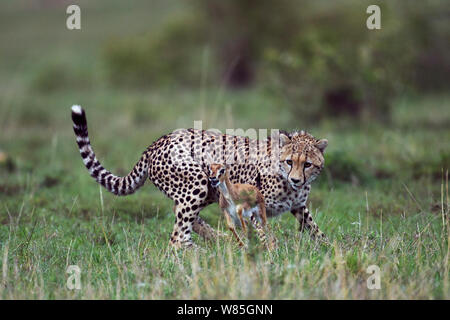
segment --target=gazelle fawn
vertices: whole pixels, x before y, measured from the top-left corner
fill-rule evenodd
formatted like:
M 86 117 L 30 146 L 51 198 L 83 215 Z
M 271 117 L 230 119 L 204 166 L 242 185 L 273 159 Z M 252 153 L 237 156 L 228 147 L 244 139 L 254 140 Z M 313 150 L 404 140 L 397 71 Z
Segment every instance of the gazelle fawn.
M 236 232 L 235 225 L 241 226 L 246 233 L 246 222 L 244 218 L 249 218 L 252 224 L 255 229 L 260 240 L 269 250 L 273 249 L 275 245 L 274 241 L 267 241 L 266 230 L 267 219 L 266 216 L 266 210 L 263 196 L 256 186 L 248 184 L 232 184 L 229 178 L 228 167 L 222 164 L 212 163 L 209 169 L 209 179 L 212 186 L 217 188 L 220 194 L 219 205 L 225 216 L 227 225 L 237 240 L 240 246 L 244 246 L 244 243 Z

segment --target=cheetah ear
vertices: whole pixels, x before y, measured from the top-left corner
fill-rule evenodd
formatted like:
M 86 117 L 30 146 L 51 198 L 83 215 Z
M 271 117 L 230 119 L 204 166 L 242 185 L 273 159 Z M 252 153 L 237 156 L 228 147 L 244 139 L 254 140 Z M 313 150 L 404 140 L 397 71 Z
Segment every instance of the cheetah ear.
M 318 140 L 316 144 L 316 146 L 323 154 L 328 144 L 328 140 L 326 139 L 320 139 L 322 140 Z
M 291 141 L 289 137 L 285 134 L 284 133 L 280 133 L 279 137 L 280 139 L 280 147 L 283 147 L 291 143 Z

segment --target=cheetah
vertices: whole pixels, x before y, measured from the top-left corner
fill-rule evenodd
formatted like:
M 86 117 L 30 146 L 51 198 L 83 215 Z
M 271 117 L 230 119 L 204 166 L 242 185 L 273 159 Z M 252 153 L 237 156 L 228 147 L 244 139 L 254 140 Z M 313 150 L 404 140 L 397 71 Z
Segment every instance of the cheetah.
M 228 166 L 222 164 L 212 163 L 210 166 L 210 173 L 209 180 L 212 186 L 218 189 L 220 193 L 219 200 L 219 205 L 223 212 L 226 219 L 227 225 L 230 230 L 233 234 L 241 247 L 246 246 L 240 238 L 235 229 L 235 225 L 240 225 L 246 233 L 246 223 L 244 218 L 249 218 L 261 241 L 270 251 L 273 246 L 273 242 L 267 243 L 266 239 L 265 228 L 267 224 L 266 212 L 264 202 L 264 198 L 256 186 L 245 184 L 232 184 L 229 179 Z
M 211 240 L 217 237 L 217 232 L 198 215 L 205 206 L 219 201 L 219 190 L 208 185 L 208 160 L 205 156 L 212 157 L 218 163 L 223 163 L 232 156 L 229 172 L 230 182 L 235 183 L 246 183 L 257 187 L 264 197 L 267 217 L 275 217 L 289 210 L 300 223 L 299 231 L 308 230 L 313 239 L 327 239 L 314 221 L 306 205 L 312 182 L 318 177 L 324 166 L 324 151 L 328 144 L 326 139 L 317 139 L 305 131 L 286 132 L 281 130 L 278 135 L 261 140 L 198 129 L 178 129 L 157 139 L 143 152 L 139 160 L 129 173 L 122 177 L 114 175 L 103 167 L 96 157 L 90 142 L 85 111 L 80 106 L 74 105 L 72 111 L 73 128 L 78 146 L 83 162 L 89 173 L 97 182 L 113 194 L 120 196 L 130 195 L 143 185 L 148 178 L 153 184 L 174 202 L 175 222 L 169 243 L 176 248 L 193 247 L 191 232 L 197 232 L 201 237 Z

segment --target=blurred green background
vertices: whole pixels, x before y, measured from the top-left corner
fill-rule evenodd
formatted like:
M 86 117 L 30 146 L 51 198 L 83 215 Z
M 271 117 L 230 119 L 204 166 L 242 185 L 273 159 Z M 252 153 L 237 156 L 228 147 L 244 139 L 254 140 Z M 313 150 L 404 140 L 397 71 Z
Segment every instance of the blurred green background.
M 331 238 L 350 250 L 368 250 L 362 239 L 375 243 L 368 257 L 351 255 L 350 278 L 364 272 L 367 263 L 387 264 L 393 270 L 387 280 L 394 289 L 380 293 L 383 298 L 448 297 L 448 235 L 443 228 L 448 218 L 448 188 L 447 174 L 450 161 L 450 22 L 450 10 L 447 1 L 373 1 L 357 0 L 329 1 L 209 0 L 108 1 L 2 0 L 0 5 L 0 243 L 10 247 L 10 268 L 17 261 L 22 264 L 14 270 L 23 281 L 0 293 L 10 297 L 26 297 L 33 292 L 44 297 L 66 297 L 67 291 L 32 291 L 40 277 L 22 278 L 21 271 L 46 268 L 45 283 L 58 288 L 65 280 L 62 270 L 69 260 L 67 250 L 74 246 L 74 261 L 88 261 L 91 243 L 96 245 L 99 257 L 91 267 L 100 279 L 106 278 L 102 265 L 113 262 L 106 246 L 106 234 L 111 240 L 112 251 L 120 253 L 124 242 L 122 228 L 130 228 L 129 239 L 147 239 L 145 245 L 154 249 L 166 246 L 173 222 L 172 204 L 158 191 L 148 185 L 135 195 L 123 199 L 101 192 L 84 168 L 73 135 L 69 107 L 79 103 L 86 109 L 93 146 L 98 158 L 106 168 L 117 174 L 126 174 L 135 163 L 143 150 L 157 138 L 175 129 L 192 127 L 195 120 L 203 120 L 203 128 L 306 129 L 319 138 L 327 138 L 326 166 L 310 197 L 310 207 L 319 225 Z M 296 240 L 296 222 L 289 214 L 270 222 L 288 249 Z M 81 30 L 68 30 L 66 9 L 72 3 L 81 7 Z M 381 30 L 368 30 L 366 9 L 372 3 L 381 7 Z M 268 279 L 272 289 L 263 297 L 304 297 L 290 292 L 275 278 Z M 160 279 L 169 279 L 164 292 L 153 297 L 181 297 L 173 288 L 181 282 L 165 270 Z M 214 227 L 221 219 L 220 210 L 214 205 L 200 212 Z M 347 297 L 360 294 L 319 291 L 306 297 Z M 401 237 L 402 253 L 382 251 L 396 237 Z M 291 263 L 305 252 L 297 250 L 295 258 L 288 250 L 279 265 Z M 97 223 L 105 217 L 113 221 L 102 230 Z M 204 297 L 222 297 L 213 287 Z M 262 297 L 255 292 L 231 297 Z M 418 242 L 424 230 L 433 236 Z M 310 261 L 320 261 L 324 256 L 319 252 Z M 421 255 L 422 246 L 433 249 Z M 141 222 L 146 224 L 145 234 L 139 227 Z M 55 253 L 54 258 L 45 258 L 50 251 Z M 138 254 L 144 252 L 139 241 Z M 115 296 L 112 290 L 105 297 Z
M 368 1 L 238 1 L 113 1 L 103 2 L 75 1 L 81 8 L 81 30 L 67 30 L 65 10 L 71 1 L 3 1 L 0 5 L 0 117 L 2 134 L 0 148 L 14 160 L 35 167 L 43 160 L 39 151 L 34 159 L 34 148 L 71 137 L 67 109 L 73 104 L 81 104 L 88 112 L 94 144 L 106 162 L 120 149 L 115 142 L 119 139 L 135 146 L 134 153 L 119 156 L 129 166 L 143 148 L 161 135 L 178 127 L 193 127 L 193 120 L 203 120 L 203 128 L 258 128 L 307 129 L 317 136 L 331 139 L 327 157 L 336 163 L 328 169 L 339 179 L 355 175 L 359 181 L 369 177 L 385 177 L 405 172 L 415 176 L 431 173 L 438 177 L 448 168 L 449 152 L 450 108 L 448 98 L 450 59 L 448 6 L 443 1 L 411 2 L 407 1 L 377 2 L 381 9 L 381 30 L 367 30 L 366 25 Z M 398 141 L 385 135 L 387 129 L 401 135 L 416 134 L 410 141 Z M 343 142 L 349 133 L 351 142 Z

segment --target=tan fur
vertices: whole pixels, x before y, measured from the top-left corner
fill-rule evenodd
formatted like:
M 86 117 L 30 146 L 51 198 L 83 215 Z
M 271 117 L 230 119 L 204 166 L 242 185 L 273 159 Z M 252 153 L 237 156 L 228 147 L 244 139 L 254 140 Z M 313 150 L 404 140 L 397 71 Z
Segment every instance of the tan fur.
M 244 233 L 246 230 L 246 223 L 243 214 L 244 210 L 250 210 L 256 207 L 258 208 L 258 215 L 262 222 L 262 227 L 266 227 L 267 223 L 266 210 L 264 202 L 264 197 L 258 189 L 258 188 L 252 185 L 239 183 L 233 184 L 230 180 L 228 170 L 225 165 L 213 163 L 210 167 L 210 178 L 215 179 L 224 186 L 227 193 L 220 191 L 219 202 L 220 207 L 224 213 L 228 227 L 232 232 L 241 246 L 244 245 L 242 241 L 236 232 L 234 223 L 230 216 L 233 204 L 236 209 L 236 213 L 241 223 Z M 252 215 L 252 222 L 254 225 L 262 242 L 265 242 L 265 235 L 263 231 Z

